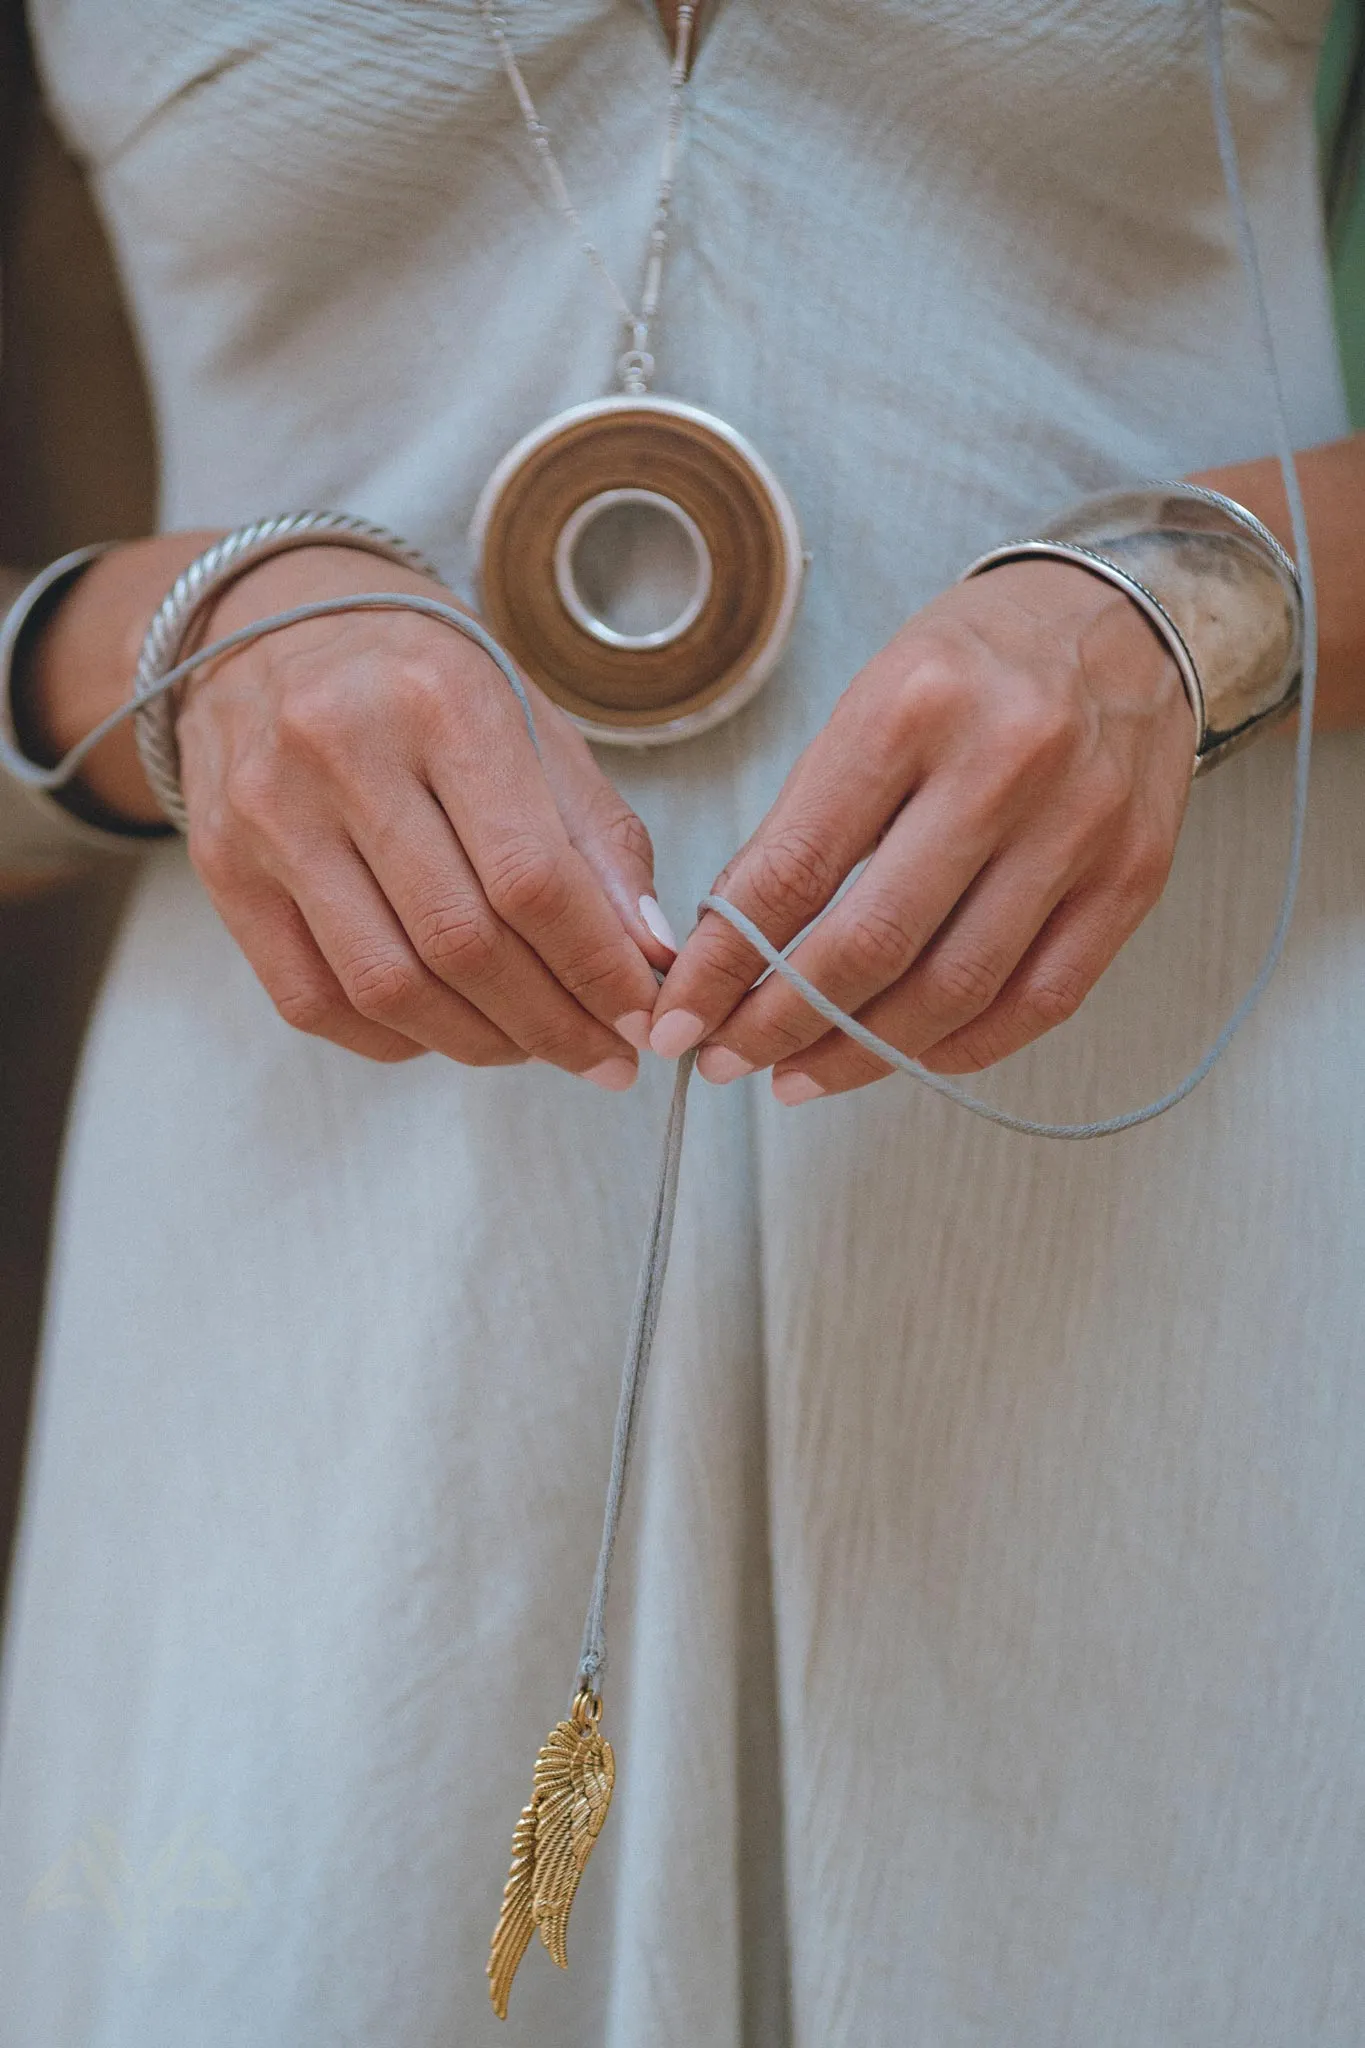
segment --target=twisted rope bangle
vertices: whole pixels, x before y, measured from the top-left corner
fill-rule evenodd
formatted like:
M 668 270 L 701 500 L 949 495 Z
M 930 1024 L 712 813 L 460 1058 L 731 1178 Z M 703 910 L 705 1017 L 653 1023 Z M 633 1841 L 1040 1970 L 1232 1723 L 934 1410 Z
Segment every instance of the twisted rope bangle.
M 313 511 L 264 519 L 235 529 L 202 553 L 182 571 L 147 628 L 134 681 L 136 745 L 147 781 L 165 816 L 183 834 L 189 826 L 180 785 L 180 763 L 175 731 L 177 705 L 174 692 L 158 688 L 169 672 L 179 664 L 211 604 L 234 582 L 260 562 L 301 547 L 330 544 L 354 547 L 439 581 L 439 572 L 421 552 L 381 526 L 349 514 Z

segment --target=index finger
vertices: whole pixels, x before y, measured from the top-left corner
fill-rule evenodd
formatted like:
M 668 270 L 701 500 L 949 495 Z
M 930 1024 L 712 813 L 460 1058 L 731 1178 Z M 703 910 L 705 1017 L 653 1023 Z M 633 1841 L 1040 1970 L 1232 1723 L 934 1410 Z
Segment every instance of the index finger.
M 443 745 L 433 747 L 426 771 L 435 796 L 446 813 L 496 915 L 529 946 L 557 981 L 598 1021 L 613 1029 L 621 1017 L 651 1011 L 656 990 L 655 973 L 622 921 L 593 868 L 574 844 L 517 703 L 500 679 L 494 688 L 464 692 L 449 705 Z
M 904 797 L 903 767 L 893 780 L 883 747 L 872 772 L 860 772 L 856 765 L 864 745 L 851 720 L 845 728 L 833 721 L 799 760 L 768 816 L 711 887 L 746 914 L 777 948 L 786 946 L 829 905 L 852 869 L 869 854 Z M 716 1030 L 751 988 L 767 964 L 749 943 L 715 911 L 705 911 L 665 978 L 655 1005 L 650 1047 L 664 1058 L 676 1058 Z

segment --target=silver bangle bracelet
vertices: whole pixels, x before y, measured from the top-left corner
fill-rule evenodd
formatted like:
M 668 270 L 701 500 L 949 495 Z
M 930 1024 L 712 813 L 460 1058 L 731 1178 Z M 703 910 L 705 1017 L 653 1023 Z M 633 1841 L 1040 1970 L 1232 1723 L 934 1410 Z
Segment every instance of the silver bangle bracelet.
M 439 573 L 425 555 L 383 527 L 346 513 L 306 512 L 256 521 L 228 533 L 184 569 L 163 601 L 146 632 L 134 682 L 136 743 L 147 781 L 165 816 L 183 834 L 189 827 L 181 789 L 175 693 L 149 694 L 178 665 L 207 609 L 232 583 L 261 561 L 301 547 L 332 544 L 360 549 L 439 581 Z
M 1263 523 L 1233 499 L 1199 486 L 1178 483 L 1106 493 L 1089 499 L 1043 526 L 1034 537 L 994 548 L 971 564 L 962 580 L 1009 561 L 1036 557 L 1069 560 L 1123 589 L 1159 633 L 1175 663 L 1196 721 L 1194 773 L 1202 775 L 1291 711 L 1298 700 L 1303 658 L 1303 604 L 1295 565 Z
M 1040 558 L 1072 562 L 1121 590 L 1145 615 L 1167 647 L 1175 665 L 1194 719 L 1196 730 L 1195 758 L 1196 772 L 1207 732 L 1207 716 L 1201 680 L 1192 654 L 1176 624 L 1153 591 L 1104 555 L 1078 544 L 1040 538 L 1005 544 L 988 551 L 972 564 L 960 580 L 966 581 L 990 568 L 1025 559 Z
M 19 739 L 13 699 L 14 674 L 21 641 L 35 612 L 47 597 L 55 595 L 109 549 L 113 543 L 100 543 L 73 550 L 45 567 L 22 589 L 6 611 L 0 629 L 0 764 L 13 779 L 31 790 L 46 791 L 52 787 L 50 769 L 25 755 Z
M 15 698 L 26 638 L 42 622 L 49 603 L 54 609 L 78 578 L 118 543 L 104 542 L 72 550 L 44 568 L 6 605 L 0 625 L 0 770 L 24 791 L 35 811 L 35 828 L 51 851 L 85 849 L 106 853 L 128 850 L 128 844 L 164 836 L 166 827 L 114 820 L 87 803 L 59 797 L 95 741 L 91 737 L 56 767 L 31 758 L 23 749 Z

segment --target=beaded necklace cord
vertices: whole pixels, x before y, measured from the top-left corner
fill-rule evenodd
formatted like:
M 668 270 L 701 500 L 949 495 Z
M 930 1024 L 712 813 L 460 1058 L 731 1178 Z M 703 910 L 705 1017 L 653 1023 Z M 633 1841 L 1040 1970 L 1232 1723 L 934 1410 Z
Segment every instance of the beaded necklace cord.
M 510 42 L 505 22 L 493 0 L 478 0 L 485 31 L 500 60 L 518 104 L 528 136 L 542 166 L 553 200 L 570 233 L 603 283 L 631 342 L 616 364 L 624 392 L 641 395 L 649 389 L 655 366 L 649 346 L 651 328 L 658 311 L 668 240 L 678 150 L 684 113 L 684 89 L 690 65 L 697 8 L 694 0 L 681 0 L 677 8 L 665 129 L 639 309 L 633 308 L 598 246 L 588 234 Z
M 1256 241 L 1244 193 L 1228 97 L 1223 32 L 1223 0 L 1200 0 L 1213 119 L 1222 171 L 1268 386 L 1274 445 L 1283 477 L 1303 601 L 1305 654 L 1285 881 L 1273 934 L 1251 984 L 1207 1050 L 1185 1076 L 1162 1095 L 1135 1109 L 1090 1122 L 1060 1123 L 1023 1117 L 976 1097 L 957 1083 L 928 1070 L 860 1024 L 815 988 L 741 911 L 718 894 L 707 895 L 700 906 L 723 916 L 823 1019 L 888 1064 L 974 1114 L 1012 1131 L 1060 1140 L 1083 1140 L 1113 1135 L 1157 1118 L 1187 1098 L 1210 1073 L 1259 1002 L 1283 954 L 1299 883 L 1308 796 L 1317 664 L 1317 611 L 1309 536 Z M 594 1693 L 606 1663 L 605 1617 L 610 1573 L 644 1380 L 660 1311 L 677 1199 L 687 1097 L 696 1057 L 688 1053 L 678 1063 L 634 1302 L 615 1421 L 603 1527 L 579 1660 L 579 1687 Z M 539 749 L 529 697 L 513 662 L 483 625 L 455 607 L 416 594 L 376 592 L 308 603 L 261 619 L 205 646 L 164 675 L 146 695 L 120 706 L 50 769 L 30 764 L 23 777 L 31 786 L 52 792 L 68 783 L 95 747 L 146 702 L 175 688 L 201 666 L 297 623 L 349 612 L 408 610 L 442 622 L 483 649 L 517 698 L 533 742 Z

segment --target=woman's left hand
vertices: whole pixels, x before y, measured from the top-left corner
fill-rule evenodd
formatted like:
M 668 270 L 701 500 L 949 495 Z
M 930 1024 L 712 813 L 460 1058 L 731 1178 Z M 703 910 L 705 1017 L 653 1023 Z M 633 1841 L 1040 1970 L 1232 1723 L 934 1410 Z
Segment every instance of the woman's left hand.
M 868 865 L 791 957 L 811 983 L 887 1041 L 942 1073 L 971 1072 L 1006 1057 L 1070 1016 L 1162 892 L 1190 787 L 1195 725 L 1172 660 L 1155 632 L 1124 593 L 1077 566 L 1035 559 L 998 567 L 936 598 L 858 675 L 794 768 L 770 813 L 713 886 L 783 947 L 827 907 L 858 862 Z M 772 1065 L 774 1094 L 788 1104 L 861 1086 L 890 1069 L 823 1021 L 775 974 L 753 987 L 764 963 L 717 913 L 704 914 L 659 990 L 652 1045 L 667 1057 L 704 1041 L 698 1071 L 717 1083 Z

